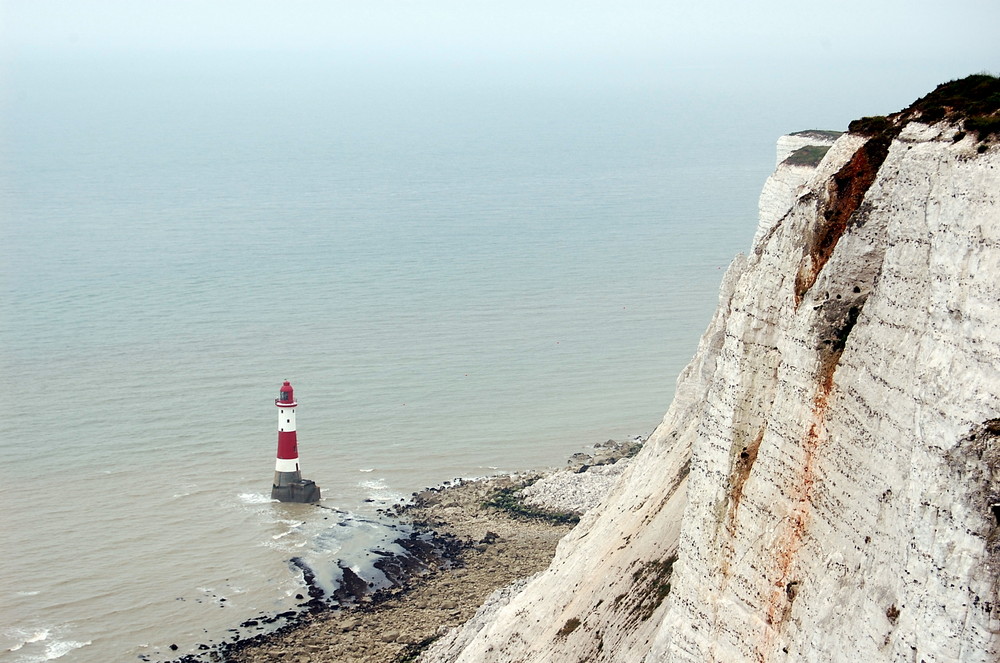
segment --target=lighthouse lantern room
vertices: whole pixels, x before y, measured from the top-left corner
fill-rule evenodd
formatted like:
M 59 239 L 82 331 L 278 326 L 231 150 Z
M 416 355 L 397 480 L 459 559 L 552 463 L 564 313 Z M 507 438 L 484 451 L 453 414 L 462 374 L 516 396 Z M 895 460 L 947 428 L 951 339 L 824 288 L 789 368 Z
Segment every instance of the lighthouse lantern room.
M 295 411 L 297 404 L 294 398 L 294 390 L 287 379 L 279 389 L 279 396 L 275 401 L 278 411 L 278 444 L 274 480 L 272 488 L 272 498 L 284 502 L 312 503 L 320 500 L 320 489 L 312 480 L 302 479 L 298 456 Z

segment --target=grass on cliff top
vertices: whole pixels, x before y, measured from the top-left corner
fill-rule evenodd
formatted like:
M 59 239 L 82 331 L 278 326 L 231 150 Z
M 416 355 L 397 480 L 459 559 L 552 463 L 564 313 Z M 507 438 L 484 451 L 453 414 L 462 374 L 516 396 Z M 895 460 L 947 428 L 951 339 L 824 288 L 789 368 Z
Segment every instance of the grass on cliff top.
M 844 133 L 840 131 L 811 129 L 791 133 L 792 136 L 801 136 L 825 139 L 833 141 L 840 137 Z
M 965 131 L 976 133 L 980 141 L 984 141 L 992 135 L 1000 136 L 1000 78 L 983 73 L 944 83 L 936 87 L 934 91 L 918 99 L 906 109 L 889 117 L 878 116 L 861 118 L 850 123 L 849 132 L 870 136 L 884 135 L 911 120 L 918 119 L 926 124 L 946 120 L 953 123 L 961 123 Z
M 823 146 L 807 145 L 792 152 L 783 162 L 785 165 L 797 165 L 814 167 L 818 165 L 829 150 L 831 146 Z

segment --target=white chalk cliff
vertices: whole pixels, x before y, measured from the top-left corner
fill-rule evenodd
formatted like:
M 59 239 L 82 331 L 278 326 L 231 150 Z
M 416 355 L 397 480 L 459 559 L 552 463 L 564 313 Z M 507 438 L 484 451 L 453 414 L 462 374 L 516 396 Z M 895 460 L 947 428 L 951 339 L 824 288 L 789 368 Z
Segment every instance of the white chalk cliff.
M 690 364 L 678 379 L 676 398 L 657 429 L 608 497 L 563 540 L 549 569 L 499 595 L 470 623 L 438 640 L 419 660 L 433 662 L 721 661 L 1000 662 L 1000 155 L 1000 146 L 986 144 L 951 118 L 933 122 L 912 113 L 890 118 L 891 130 L 873 134 L 847 133 L 834 142 L 818 165 L 781 163 L 763 188 L 758 232 L 748 255 L 736 257 L 723 280 L 718 308 Z M 830 146 L 826 138 L 798 143 Z

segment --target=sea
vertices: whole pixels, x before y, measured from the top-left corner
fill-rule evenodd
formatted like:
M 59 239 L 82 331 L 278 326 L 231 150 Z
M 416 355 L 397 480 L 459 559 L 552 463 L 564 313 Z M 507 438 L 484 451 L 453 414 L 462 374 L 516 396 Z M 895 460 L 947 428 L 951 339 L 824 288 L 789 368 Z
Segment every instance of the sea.
M 371 550 L 391 550 L 394 531 L 382 512 L 422 489 L 459 478 L 555 467 L 599 442 L 645 436 L 658 424 L 717 304 L 718 283 L 731 258 L 750 247 L 761 184 L 774 167 L 774 142 L 780 133 L 812 126 L 776 126 L 781 117 L 739 109 L 753 101 L 731 86 L 712 86 L 711 72 L 667 69 L 429 63 L 349 62 L 330 57 L 210 54 L 180 58 L 168 55 L 22 58 L 5 64 L 0 82 L 0 349 L 7 415 L 0 419 L 3 572 L 0 576 L 0 662 L 169 660 L 238 637 L 238 623 L 295 608 L 304 592 L 303 559 L 329 591 L 342 564 L 370 579 Z M 295 388 L 301 467 L 323 490 L 319 505 L 280 504 L 270 499 L 276 444 L 276 398 L 284 379 Z

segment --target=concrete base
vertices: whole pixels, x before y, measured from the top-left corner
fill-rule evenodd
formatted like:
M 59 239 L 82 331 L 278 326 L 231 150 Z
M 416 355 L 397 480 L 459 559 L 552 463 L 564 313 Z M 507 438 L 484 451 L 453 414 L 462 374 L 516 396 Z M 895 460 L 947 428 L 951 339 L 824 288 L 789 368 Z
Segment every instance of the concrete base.
M 320 489 L 313 481 L 306 479 L 295 481 L 279 486 L 273 484 L 271 497 L 282 502 L 307 503 L 312 503 L 320 500 Z

